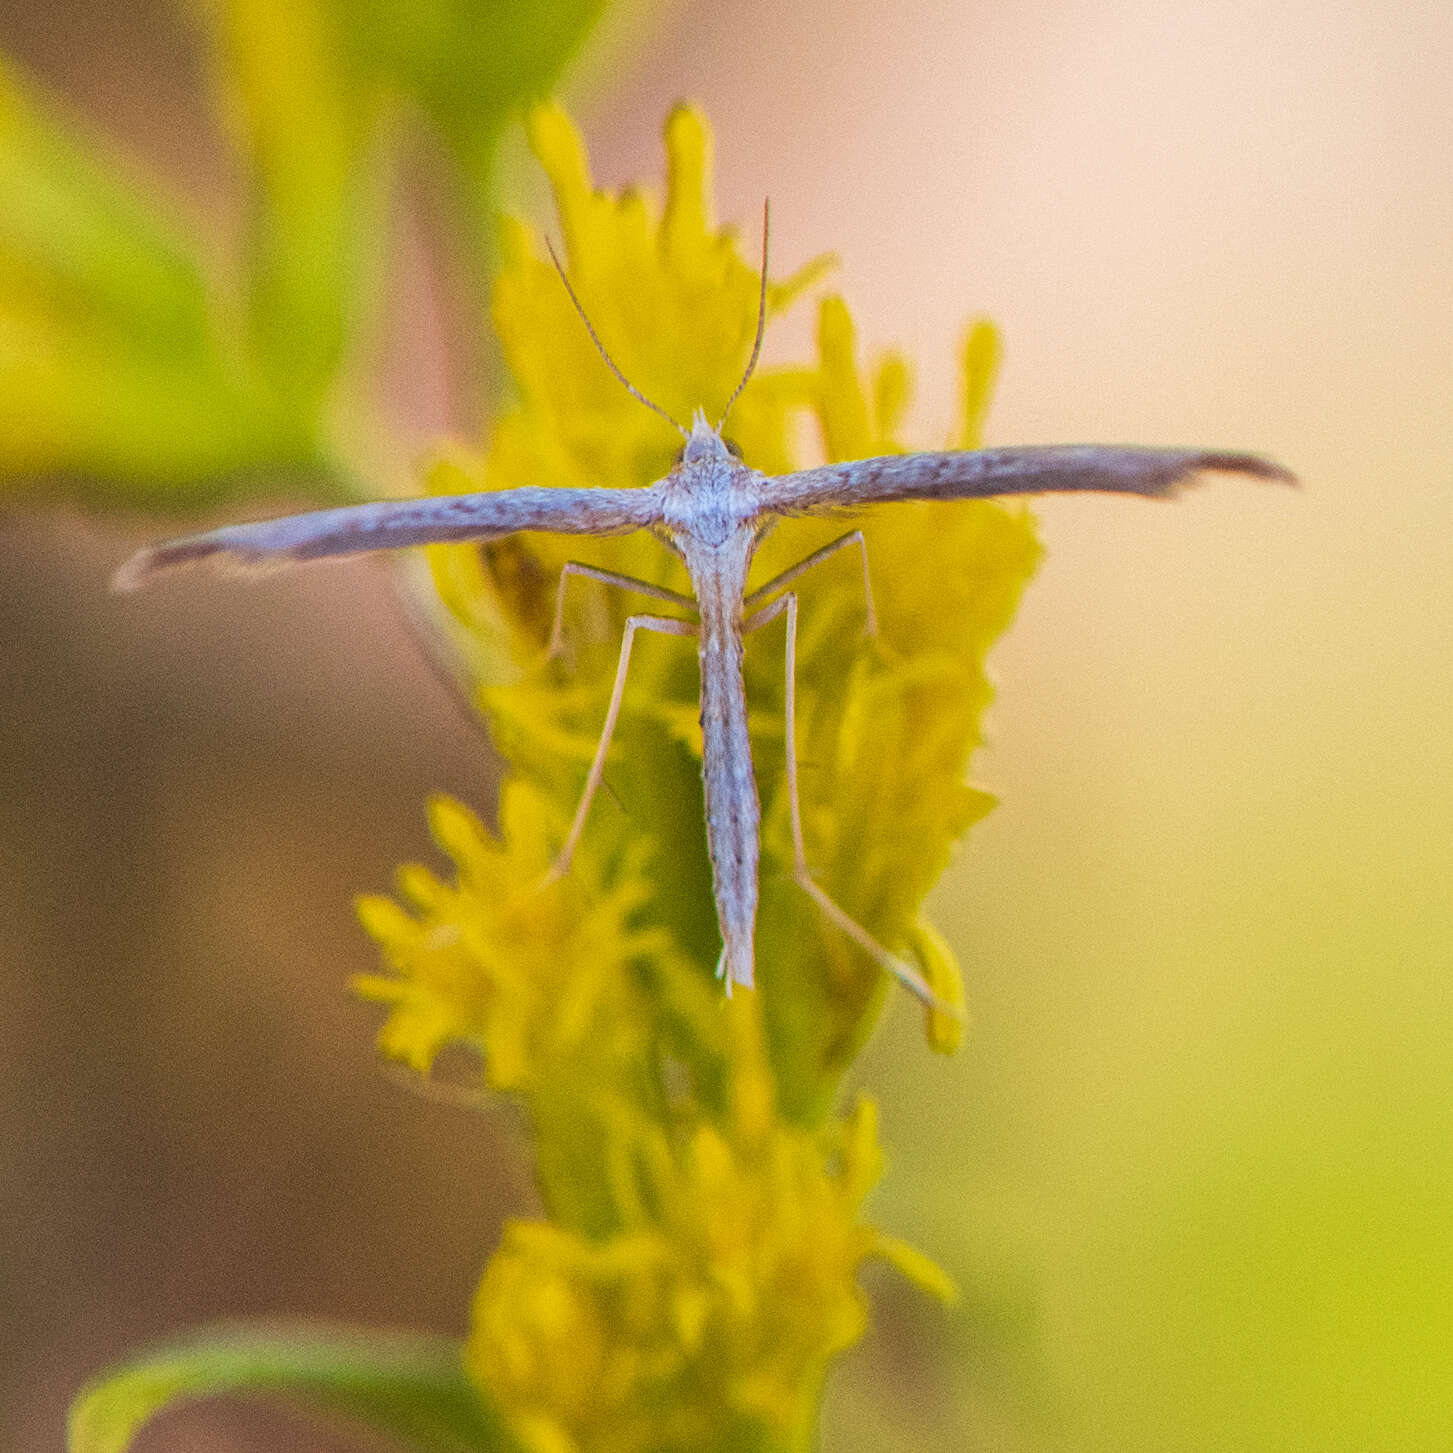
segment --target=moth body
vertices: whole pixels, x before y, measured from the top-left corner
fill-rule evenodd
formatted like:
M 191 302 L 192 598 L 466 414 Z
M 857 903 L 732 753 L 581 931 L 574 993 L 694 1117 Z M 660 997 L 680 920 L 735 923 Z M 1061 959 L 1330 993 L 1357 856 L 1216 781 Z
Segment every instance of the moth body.
M 699 408 L 688 431 L 626 380 L 580 313 L 606 362 L 634 397 L 678 428 L 684 440 L 680 463 L 647 489 L 544 488 L 531 486 L 448 497 L 384 501 L 206 532 L 144 549 L 117 571 L 117 588 L 132 589 L 161 570 L 212 556 L 255 567 L 446 541 L 484 541 L 530 529 L 597 537 L 650 529 L 683 557 L 695 599 L 596 567 L 570 563 L 561 581 L 575 573 L 691 609 L 697 619 L 645 614 L 629 616 L 605 723 L 574 821 L 550 876 L 565 872 L 583 832 L 592 797 L 602 781 L 612 733 L 620 711 L 634 634 L 640 629 L 698 637 L 706 831 L 723 949 L 718 970 L 730 984 L 753 984 L 759 859 L 760 808 L 751 757 L 743 668 L 743 636 L 783 614 L 786 626 L 786 780 L 793 840 L 793 878 L 832 923 L 927 1004 L 947 1008 L 921 975 L 836 904 L 812 878 L 806 856 L 797 786 L 795 711 L 796 596 L 785 588 L 803 572 L 863 535 L 852 530 L 749 595 L 745 589 L 753 554 L 763 534 L 782 516 L 835 513 L 898 500 L 944 501 L 1054 492 L 1094 492 L 1167 499 L 1211 470 L 1289 484 L 1294 476 L 1264 457 L 1237 451 L 1098 445 L 1044 446 L 898 455 L 842 462 L 772 478 L 742 464 Z M 767 297 L 765 217 L 756 345 L 723 419 L 750 377 L 760 349 Z M 551 650 L 558 646 L 559 604 Z M 560 279 L 580 307 L 562 268 Z
M 737 524 L 719 544 L 690 535 L 678 537 L 697 600 L 704 799 L 708 848 L 723 946 L 723 971 L 727 982 L 751 986 L 754 981 L 754 937 L 758 890 L 760 808 L 751 757 L 743 667 L 742 601 L 757 534 L 751 524 Z

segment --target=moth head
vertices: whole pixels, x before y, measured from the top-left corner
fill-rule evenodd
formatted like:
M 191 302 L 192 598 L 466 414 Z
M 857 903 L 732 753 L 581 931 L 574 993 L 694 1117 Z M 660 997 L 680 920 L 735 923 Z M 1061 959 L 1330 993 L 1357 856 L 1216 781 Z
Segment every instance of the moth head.
M 727 443 L 720 432 L 708 422 L 702 410 L 698 408 L 693 416 L 692 427 L 679 457 L 679 463 L 688 466 L 727 459 L 734 454 L 740 459 L 740 453 Z

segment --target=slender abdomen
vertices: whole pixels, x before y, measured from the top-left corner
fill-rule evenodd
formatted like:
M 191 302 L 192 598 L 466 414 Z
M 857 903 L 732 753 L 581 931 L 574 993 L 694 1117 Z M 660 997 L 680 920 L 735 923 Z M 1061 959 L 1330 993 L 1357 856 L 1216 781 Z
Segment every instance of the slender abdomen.
M 706 824 L 718 917 L 725 950 L 725 968 L 731 982 L 749 986 L 753 983 L 755 917 L 757 909 L 760 811 L 750 753 L 743 671 L 743 651 L 737 603 L 729 597 L 699 599 L 700 619 L 701 713 Z

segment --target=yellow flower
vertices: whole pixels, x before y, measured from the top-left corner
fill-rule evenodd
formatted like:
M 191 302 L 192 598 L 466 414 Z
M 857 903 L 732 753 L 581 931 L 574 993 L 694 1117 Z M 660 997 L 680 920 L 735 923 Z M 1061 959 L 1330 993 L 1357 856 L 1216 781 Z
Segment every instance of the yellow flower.
M 987 502 L 944 507 L 897 505 L 862 518 L 882 637 L 866 641 L 861 574 L 846 555 L 804 578 L 798 664 L 798 737 L 808 857 L 824 888 L 881 940 L 916 957 L 948 1001 L 962 998 L 952 954 L 919 919 L 919 907 L 958 838 L 993 802 L 963 780 L 990 692 L 982 657 L 1009 619 L 1039 553 L 1027 513 Z M 595 191 L 578 134 L 556 107 L 533 114 L 528 134 L 554 189 L 569 274 L 602 342 L 635 385 L 677 417 L 720 410 L 743 371 L 755 325 L 756 269 L 709 217 L 709 134 L 698 112 L 680 107 L 667 122 L 667 191 L 659 213 L 643 194 Z M 561 568 L 572 558 L 682 591 L 690 588 L 679 561 L 648 535 L 603 540 L 530 534 L 482 547 L 440 546 L 430 552 L 440 623 L 503 755 L 565 814 L 574 808 L 604 717 L 625 616 L 641 603 L 620 590 L 574 579 L 567 593 L 564 660 L 543 661 Z M 601 361 L 533 232 L 516 221 L 506 226 L 494 318 L 519 397 L 498 420 L 482 460 L 450 452 L 430 472 L 434 489 L 646 485 L 667 471 L 681 442 L 666 423 L 630 397 Z M 783 637 L 776 626 L 749 640 L 747 686 L 764 823 L 758 970 L 783 1104 L 790 1116 L 810 1123 L 827 1113 L 836 1082 L 874 1021 L 884 976 L 793 884 L 783 766 Z M 646 636 L 638 642 L 603 794 L 594 806 L 584 839 L 609 863 L 632 845 L 643 853 L 644 919 L 668 928 L 705 977 L 715 966 L 719 944 L 702 820 L 696 655 L 689 642 Z M 851 320 L 840 298 L 822 302 L 815 365 L 757 371 L 733 411 L 729 429 L 747 461 L 771 473 L 792 468 L 793 416 L 809 410 L 832 460 L 892 451 L 909 388 L 905 362 L 890 355 L 865 382 L 855 360 Z M 787 520 L 763 544 L 758 578 L 765 580 L 842 531 L 839 521 Z M 996 361 L 993 329 L 978 324 L 966 352 L 962 445 L 974 443 Z M 773 315 L 822 272 L 818 262 L 768 292 Z M 958 1041 L 955 1022 L 930 1014 L 930 1042 L 943 1049 Z
M 423 1071 L 450 1041 L 476 1047 L 491 1085 L 519 1094 L 531 1121 L 548 1221 L 511 1224 L 477 1294 L 466 1365 L 524 1445 L 540 1453 L 805 1445 L 827 1364 L 861 1334 L 867 1313 L 855 1276 L 864 1259 L 882 1256 L 940 1295 L 950 1290 L 936 1267 L 859 1219 L 881 1163 L 871 1102 L 831 1120 L 839 1079 L 873 1022 L 884 978 L 793 884 L 783 765 L 783 635 L 767 629 L 748 643 L 747 688 L 764 823 L 757 992 L 724 999 L 712 975 L 719 947 L 702 816 L 696 653 L 683 641 L 648 637 L 638 647 L 602 793 L 568 875 L 540 886 L 571 818 L 604 715 L 630 597 L 585 579 L 567 593 L 564 660 L 545 660 L 558 579 L 570 558 L 684 592 L 681 563 L 649 536 L 599 540 L 531 533 L 479 547 L 439 546 L 429 551 L 437 626 L 510 768 L 497 839 L 455 803 L 435 803 L 433 831 L 458 868 L 450 882 L 413 867 L 399 881 L 409 912 L 382 898 L 361 905 L 390 969 L 359 986 L 391 1006 L 383 1048 Z M 958 967 L 919 909 L 956 839 L 992 802 L 962 779 L 990 693 L 982 661 L 1039 557 L 1028 515 L 991 504 L 897 505 L 862 519 L 881 635 L 866 640 L 862 574 L 846 555 L 804 577 L 798 656 L 798 734 L 808 858 L 824 887 L 883 942 L 912 954 L 944 1000 L 962 1002 Z M 676 417 L 719 413 L 744 369 L 754 331 L 758 273 L 708 215 L 708 131 L 695 110 L 679 108 L 668 121 L 665 204 L 594 190 L 579 137 L 558 109 L 532 116 L 529 137 L 555 190 L 569 274 L 601 340 L 634 384 Z M 530 230 L 507 226 L 494 316 L 519 397 L 498 419 L 483 457 L 441 456 L 429 475 L 434 489 L 647 485 L 669 469 L 680 439 L 611 378 Z M 733 411 L 730 430 L 748 462 L 772 473 L 790 470 L 796 416 L 814 416 L 831 460 L 893 451 L 909 385 L 905 362 L 890 355 L 864 380 L 845 304 L 830 296 L 820 305 L 815 363 L 756 372 Z M 962 444 L 975 443 L 997 357 L 996 334 L 980 323 L 965 346 Z M 760 578 L 767 579 L 842 532 L 837 521 L 787 520 L 763 543 Z M 822 270 L 817 263 L 767 293 L 774 314 Z M 952 1049 L 959 1024 L 930 1013 L 929 1043 Z
M 517 780 L 506 785 L 501 802 L 502 839 L 494 839 L 468 810 L 447 798 L 434 799 L 430 816 L 435 839 L 457 864 L 457 879 L 444 884 L 418 864 L 401 870 L 398 888 L 413 912 L 381 896 L 361 899 L 358 907 L 365 926 L 383 949 L 391 974 L 358 976 L 357 992 L 392 1007 L 379 1041 L 384 1052 L 426 1074 L 443 1045 L 460 1042 L 480 1049 L 493 1088 L 528 1092 L 542 1075 L 557 1074 L 584 1055 L 600 1063 L 625 1062 L 638 1053 L 650 1018 L 628 971 L 634 961 L 670 950 L 664 932 L 632 926 L 645 892 L 635 863 L 627 861 L 619 878 L 606 884 L 585 855 L 572 874 L 542 887 L 562 824 L 536 792 Z
M 952 1295 L 945 1278 L 921 1257 L 859 1222 L 858 1209 L 881 1169 L 874 1107 L 863 1099 L 845 1121 L 817 1133 L 787 1127 L 764 1104 L 741 1108 L 723 1126 L 699 1123 L 674 1135 L 644 1131 L 637 1152 L 639 1182 L 634 1213 L 615 1236 L 594 1242 L 535 1223 L 512 1223 L 479 1288 L 465 1365 L 506 1411 L 517 1436 L 536 1453 L 745 1446 L 803 1446 L 808 1437 L 823 1375 L 830 1360 L 855 1342 L 866 1324 L 866 1306 L 854 1278 L 868 1257 L 889 1258 L 936 1295 Z M 763 1074 L 755 1008 L 736 1006 L 731 1072 L 747 1086 Z

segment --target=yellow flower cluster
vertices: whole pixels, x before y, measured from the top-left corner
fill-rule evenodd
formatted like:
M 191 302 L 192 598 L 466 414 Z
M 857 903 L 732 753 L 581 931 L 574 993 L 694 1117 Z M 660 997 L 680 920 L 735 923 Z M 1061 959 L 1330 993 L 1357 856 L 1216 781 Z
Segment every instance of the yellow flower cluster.
M 953 959 L 919 921 L 919 906 L 958 837 L 993 804 L 963 780 L 990 690 L 982 665 L 986 649 L 1007 623 L 1040 553 L 1026 512 L 981 502 L 943 509 L 899 505 L 862 519 L 882 634 L 865 641 L 862 579 L 847 556 L 819 569 L 806 584 L 798 653 L 798 730 L 809 860 L 829 893 L 883 942 L 914 955 L 947 1001 L 961 997 Z M 600 336 L 628 377 L 676 417 L 719 411 L 745 366 L 755 320 L 756 270 L 707 215 L 709 136 L 698 112 L 680 107 L 667 122 L 668 190 L 659 217 L 640 193 L 606 194 L 593 188 L 580 138 L 559 109 L 542 107 L 530 120 L 530 140 L 553 185 L 571 280 Z M 680 590 L 689 588 L 679 561 L 647 535 L 601 540 L 533 534 L 483 548 L 440 546 L 431 551 L 437 624 L 509 764 L 561 804 L 574 804 L 605 713 L 625 614 L 640 605 L 622 592 L 576 580 L 567 595 L 565 660 L 543 662 L 560 570 L 570 558 Z M 494 319 L 519 397 L 497 422 L 482 460 L 453 452 L 435 462 L 430 485 L 442 492 L 535 485 L 624 487 L 647 484 L 667 471 L 681 442 L 666 423 L 633 400 L 602 364 L 537 239 L 521 222 L 506 227 Z M 782 1093 L 792 1114 L 818 1119 L 874 1017 L 884 978 L 792 884 L 782 753 L 783 638 L 771 629 L 751 639 L 746 671 L 764 821 L 759 970 Z M 718 947 L 701 815 L 696 661 L 689 643 L 647 636 L 638 643 L 608 776 L 617 802 L 599 802 L 586 832 L 607 859 L 630 842 L 647 844 L 648 920 L 671 928 L 685 954 L 714 966 Z M 905 362 L 892 354 L 864 381 L 845 304 L 830 296 L 820 306 L 817 362 L 809 368 L 759 369 L 733 410 L 730 431 L 748 461 L 770 473 L 791 469 L 795 419 L 815 417 L 831 460 L 892 451 L 910 388 Z M 965 350 L 962 446 L 975 444 L 998 353 L 993 328 L 978 324 Z M 786 521 L 762 544 L 760 579 L 795 563 L 841 530 L 833 520 Z M 779 311 L 823 271 L 822 259 L 768 291 L 769 314 Z M 930 1016 L 930 1041 L 951 1049 L 958 1030 L 945 1016 Z
M 422 1072 L 450 1042 L 479 1049 L 490 1085 L 519 1094 L 529 1115 L 549 1222 L 511 1225 L 478 1291 L 467 1366 L 522 1441 L 540 1452 L 802 1445 L 828 1361 L 858 1337 L 865 1315 L 854 1274 L 865 1256 L 886 1256 L 940 1292 L 942 1274 L 858 1219 L 879 1161 L 872 1106 L 829 1122 L 840 1078 L 875 1019 L 884 977 L 792 884 L 782 736 L 783 640 L 768 630 L 750 640 L 746 678 L 764 828 L 757 992 L 724 1001 L 712 974 L 719 947 L 702 819 L 696 652 L 678 640 L 649 637 L 639 644 L 602 794 L 569 875 L 540 887 L 571 816 L 604 713 L 628 600 L 590 580 L 570 585 L 563 660 L 544 659 L 557 581 L 568 558 L 684 591 L 680 562 L 650 537 L 597 540 L 536 535 L 430 550 L 435 622 L 512 772 L 502 796 L 498 839 L 455 803 L 434 803 L 433 832 L 458 869 L 452 882 L 406 868 L 398 904 L 373 897 L 360 907 L 389 969 L 359 986 L 391 1007 L 381 1046 Z M 1039 553 L 1027 514 L 983 503 L 942 510 L 902 504 L 863 520 L 881 635 L 866 640 L 861 572 L 841 558 L 805 581 L 798 654 L 798 725 L 808 857 L 828 892 L 885 943 L 912 954 L 944 1000 L 962 1000 L 954 957 L 918 913 L 956 838 L 992 804 L 962 779 L 989 694 L 983 653 L 1008 620 Z M 675 416 L 719 412 L 744 369 L 755 325 L 757 270 L 708 216 L 708 133 L 698 113 L 681 107 L 667 122 L 668 182 L 664 205 L 594 189 L 580 139 L 560 110 L 535 112 L 529 136 L 554 188 L 572 285 L 626 376 Z M 507 227 L 494 319 L 519 392 L 480 458 L 442 457 L 430 472 L 434 489 L 645 485 L 668 471 L 680 439 L 610 377 L 531 232 Z M 821 303 L 815 365 L 757 371 L 733 411 L 730 430 L 748 462 L 771 473 L 791 469 L 795 419 L 814 416 L 830 459 L 891 452 L 909 389 L 906 365 L 891 356 L 864 382 L 845 305 L 833 297 Z M 965 353 L 963 444 L 972 443 L 995 367 L 996 335 L 979 324 Z M 785 521 L 761 548 L 763 580 L 841 532 L 832 521 Z M 776 313 L 823 270 L 817 263 L 767 293 Z M 957 1022 L 929 1013 L 930 1043 L 951 1049 Z
M 392 973 L 355 978 L 357 992 L 392 1006 L 379 1043 L 385 1053 L 426 1074 L 446 1043 L 465 1043 L 479 1049 L 491 1087 L 528 1094 L 544 1076 L 558 1075 L 588 1056 L 602 1077 L 639 1053 L 648 1018 L 628 971 L 633 959 L 670 956 L 670 938 L 661 930 L 632 926 L 645 894 L 638 866 L 628 859 L 616 881 L 604 885 L 585 854 L 571 875 L 541 886 L 564 825 L 534 789 L 517 780 L 506 785 L 501 800 L 502 840 L 495 840 L 471 812 L 448 798 L 435 799 L 430 814 L 434 838 L 457 864 L 457 881 L 448 885 L 417 864 L 400 872 L 399 890 L 414 910 L 412 916 L 391 899 L 367 896 L 357 905 L 365 928 L 381 945 Z
M 845 1122 L 817 1134 L 787 1127 L 773 1114 L 751 1008 L 740 1005 L 728 1011 L 735 1020 L 731 1064 L 740 1095 L 725 1128 L 700 1123 L 676 1136 L 643 1127 L 636 1145 L 621 1231 L 591 1242 L 549 1225 L 514 1223 L 492 1261 L 478 1293 L 466 1366 L 510 1410 L 515 1433 L 536 1453 L 723 1447 L 798 1447 L 806 1444 L 823 1374 L 831 1358 L 855 1343 L 867 1316 L 854 1274 L 867 1256 L 886 1257 L 937 1295 L 952 1295 L 943 1276 L 920 1256 L 859 1222 L 858 1209 L 881 1167 L 873 1105 L 863 1099 Z

